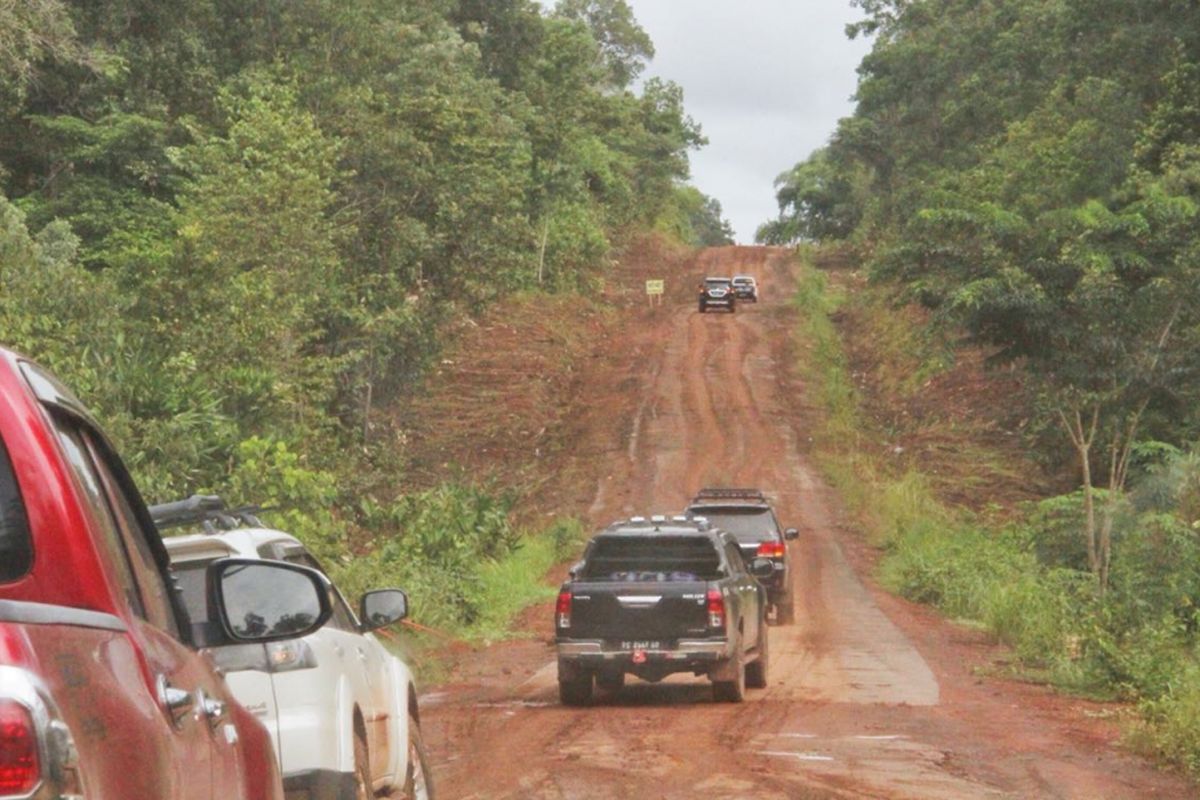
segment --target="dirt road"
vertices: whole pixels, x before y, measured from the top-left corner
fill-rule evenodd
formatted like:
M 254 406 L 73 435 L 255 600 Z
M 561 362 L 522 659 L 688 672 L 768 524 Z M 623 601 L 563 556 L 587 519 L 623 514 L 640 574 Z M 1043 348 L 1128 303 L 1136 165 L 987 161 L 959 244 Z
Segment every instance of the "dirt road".
M 741 305 L 736 314 L 699 314 L 683 294 L 665 310 L 658 341 L 640 372 L 635 418 L 606 421 L 622 440 L 601 473 L 590 516 L 597 525 L 635 513 L 676 512 L 702 484 L 757 485 L 774 498 L 781 520 L 802 530 L 794 549 L 797 602 L 796 625 L 772 628 L 770 685 L 740 705 L 715 704 L 706 680 L 677 676 L 657 685 L 631 680 L 623 691 L 582 710 L 558 705 L 548 612 L 529 621 L 540 638 L 488 648 L 460 672 L 456 681 L 425 696 L 425 724 L 444 798 L 911 798 L 917 800 L 980 798 L 1107 798 L 1194 797 L 1191 786 L 1117 750 L 1105 709 L 1026 685 L 978 677 L 973 667 L 991 651 L 979 636 L 877 590 L 868 579 L 871 554 L 839 519 L 837 502 L 806 462 L 802 389 L 795 384 L 786 363 L 794 311 L 789 304 L 793 269 L 782 252 L 760 248 L 725 248 L 700 254 L 695 274 L 753 273 L 760 279 L 763 303 Z

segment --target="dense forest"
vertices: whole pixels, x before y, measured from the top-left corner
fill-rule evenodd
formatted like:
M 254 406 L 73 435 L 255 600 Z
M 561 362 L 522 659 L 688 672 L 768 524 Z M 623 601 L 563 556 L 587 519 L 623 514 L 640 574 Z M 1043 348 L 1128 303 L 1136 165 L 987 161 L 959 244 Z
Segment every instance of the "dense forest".
M 1019 370 L 1028 391 L 1028 447 L 1047 467 L 1046 487 L 1075 484 L 1080 490 L 1035 504 L 1015 530 L 901 537 L 893 563 L 896 586 L 962 615 L 986 618 L 1059 683 L 1138 699 L 1155 733 L 1154 748 L 1179 761 L 1200 769 L 1200 535 L 1200 174 L 1200 5 L 1192 0 L 854 0 L 864 19 L 848 28 L 849 36 L 873 36 L 873 48 L 860 65 L 856 107 L 824 147 L 777 179 L 780 217 L 760 227 L 759 239 L 774 243 L 815 242 L 853 248 L 880 291 L 927 308 L 934 331 L 989 349 L 992 363 Z M 986 606 L 990 590 L 1009 618 Z
M 705 142 L 676 84 L 639 77 L 654 48 L 623 0 L 564 0 L 551 12 L 531 0 L 31 0 L 0 6 L 0 342 L 42 361 L 80 394 L 118 441 L 151 501 L 216 490 L 235 502 L 261 502 L 286 508 L 284 523 L 340 564 L 351 528 L 403 539 L 381 556 L 403 564 L 418 596 L 441 593 L 450 603 L 426 603 L 424 619 L 471 615 L 469 588 L 475 563 L 512 545 L 504 501 L 474 487 L 443 487 L 417 499 L 403 497 L 403 464 L 379 408 L 413 386 L 440 345 L 447 325 L 513 292 L 586 290 L 601 280 L 614 248 L 635 232 L 657 229 L 688 244 L 720 243 L 730 238 L 718 204 L 688 184 L 688 152 Z

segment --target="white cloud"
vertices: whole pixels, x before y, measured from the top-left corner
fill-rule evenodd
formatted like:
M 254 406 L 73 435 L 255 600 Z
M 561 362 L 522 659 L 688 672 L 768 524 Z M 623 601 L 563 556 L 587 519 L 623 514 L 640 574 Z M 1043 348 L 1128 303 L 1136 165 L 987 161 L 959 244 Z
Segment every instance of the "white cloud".
M 843 27 L 861 16 L 846 0 L 627 0 L 643 28 L 650 34 L 657 52 L 645 75 L 672 80 L 683 86 L 687 111 L 703 128 L 710 145 L 692 156 L 693 182 L 704 192 L 719 199 L 741 242 L 750 242 L 758 225 L 777 215 L 773 179 L 827 142 L 839 118 L 852 114 L 858 64 L 869 48 L 869 41 L 846 39 Z M 553 0 L 542 0 L 543 6 L 553 7 Z
M 772 179 L 827 141 L 840 117 L 852 114 L 857 66 L 870 44 L 862 40 L 850 41 L 844 36 L 844 25 L 859 17 L 845 0 L 628 0 L 638 19 L 654 41 L 657 54 L 646 74 L 673 80 L 683 86 L 687 111 L 701 124 L 711 144 L 692 158 L 694 183 L 720 201 L 741 242 L 750 242 L 758 225 L 777 215 Z

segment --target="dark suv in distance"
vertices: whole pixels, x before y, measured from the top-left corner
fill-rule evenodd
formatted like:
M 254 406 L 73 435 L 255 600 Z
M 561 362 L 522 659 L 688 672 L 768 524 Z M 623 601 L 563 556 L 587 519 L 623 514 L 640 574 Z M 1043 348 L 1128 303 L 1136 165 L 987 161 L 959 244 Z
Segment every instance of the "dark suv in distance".
M 687 514 L 693 518 L 705 518 L 718 528 L 733 534 L 747 564 L 757 558 L 769 558 L 775 567 L 772 576 L 759 578 L 768 591 L 768 600 L 774 610 L 774 623 L 789 624 L 794 621 L 794 597 L 792 592 L 790 559 L 787 543 L 797 538 L 799 532 L 794 528 L 782 529 L 770 504 L 760 490 L 752 488 L 719 488 L 711 487 L 702 489 L 687 508 Z
M 736 294 L 730 277 L 707 277 L 699 287 L 698 309 L 701 314 L 713 307 L 728 309 L 731 313 L 735 311 Z

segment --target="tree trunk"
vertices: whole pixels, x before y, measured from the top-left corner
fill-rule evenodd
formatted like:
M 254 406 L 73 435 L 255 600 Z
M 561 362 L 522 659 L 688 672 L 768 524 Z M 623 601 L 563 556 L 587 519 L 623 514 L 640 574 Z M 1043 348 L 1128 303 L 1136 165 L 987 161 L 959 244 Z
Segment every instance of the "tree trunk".
M 547 216 L 544 225 L 543 234 L 540 242 L 538 268 L 537 273 L 537 282 L 540 287 L 543 282 L 545 254 L 548 241 L 550 222 Z

